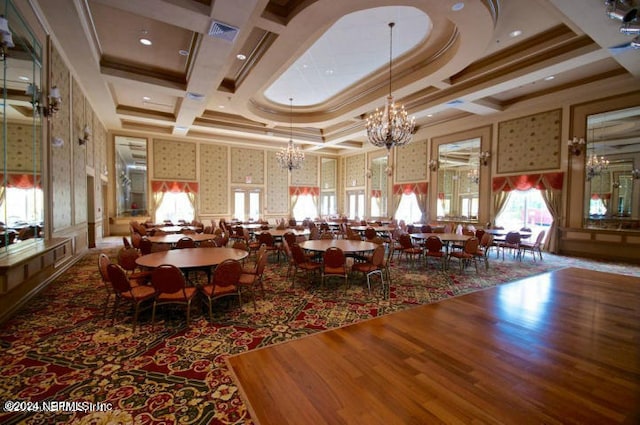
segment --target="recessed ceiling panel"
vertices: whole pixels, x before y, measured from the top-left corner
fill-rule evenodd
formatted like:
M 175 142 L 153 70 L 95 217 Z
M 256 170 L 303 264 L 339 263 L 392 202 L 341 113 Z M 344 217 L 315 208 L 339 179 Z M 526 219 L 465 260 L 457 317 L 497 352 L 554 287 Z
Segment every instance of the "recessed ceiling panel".
M 415 47 L 427 37 L 432 27 L 431 21 L 425 13 L 413 7 L 401 6 L 391 6 L 368 9 L 345 15 L 332 26 L 290 67 L 264 92 L 265 97 L 273 102 L 285 105 L 289 105 L 289 98 L 293 98 L 295 106 L 309 106 L 324 102 L 375 71 L 385 72 L 389 59 L 389 43 L 390 39 L 389 22 L 394 22 L 393 35 L 393 58 L 398 57 Z

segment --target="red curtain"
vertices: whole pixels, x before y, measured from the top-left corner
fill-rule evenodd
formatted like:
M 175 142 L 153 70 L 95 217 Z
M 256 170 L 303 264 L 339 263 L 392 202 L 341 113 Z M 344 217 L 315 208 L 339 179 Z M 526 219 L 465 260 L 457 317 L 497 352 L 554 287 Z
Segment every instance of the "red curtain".
M 22 174 L 12 173 L 6 175 L 7 183 L 7 188 L 31 189 L 36 188 L 41 189 L 41 179 L 40 175 L 28 174 Z M 4 181 L 5 175 L 0 173 L 0 180 Z
M 167 181 L 152 181 L 151 184 L 153 192 L 170 192 L 175 193 L 179 192 L 190 193 L 198 193 L 198 182 L 189 182 Z
M 418 183 L 400 184 L 395 184 L 393 187 L 393 194 L 400 195 L 404 194 L 408 195 L 414 193 L 417 195 L 427 195 L 428 183 L 426 182 L 416 182 Z
M 381 198 L 382 196 L 382 190 L 374 189 L 372 189 L 371 192 L 371 197 L 374 198 Z
M 320 188 L 318 187 L 312 187 L 294 186 L 290 186 L 289 188 L 289 192 L 290 196 L 300 196 L 304 195 L 319 196 L 320 192 Z
M 564 172 L 558 172 L 556 173 L 549 173 L 525 175 L 519 175 L 499 177 L 493 177 L 492 188 L 493 192 L 503 191 L 508 192 L 514 190 L 518 190 L 525 191 L 534 188 L 540 190 L 552 189 L 553 190 L 562 190 Z

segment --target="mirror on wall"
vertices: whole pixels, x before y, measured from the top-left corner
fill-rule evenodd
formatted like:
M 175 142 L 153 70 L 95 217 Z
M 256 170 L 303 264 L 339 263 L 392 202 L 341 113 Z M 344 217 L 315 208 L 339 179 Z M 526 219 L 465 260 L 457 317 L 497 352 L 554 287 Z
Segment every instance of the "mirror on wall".
M 148 184 L 147 181 L 147 139 L 127 136 L 115 136 L 115 159 L 116 213 L 118 217 L 133 217 L 148 216 L 147 193 Z
M 4 39 L 5 43 L 0 54 L 0 65 L 2 69 L 2 103 L 0 110 L 2 117 L 2 140 L 0 156 L 0 245 L 3 254 L 22 246 L 27 246 L 44 237 L 44 208 L 41 171 L 42 167 L 42 124 L 43 120 L 41 70 L 42 49 L 31 30 L 9 0 L 0 3 L 0 13 L 6 21 L 11 35 L 11 42 L 6 42 L 6 34 Z
M 585 161 L 585 189 L 584 214 L 586 227 L 619 230 L 640 230 L 640 106 L 614 111 L 591 115 L 587 119 L 587 132 Z
M 337 189 L 337 160 L 333 158 L 323 158 L 321 160 L 321 177 L 320 200 L 320 215 L 323 217 L 331 217 L 337 215 L 337 201 L 336 197 Z
M 451 220 L 456 221 L 478 221 L 480 165 L 479 157 L 480 151 L 480 138 L 472 139 L 438 145 L 437 195 L 437 219 L 441 221 Z
M 388 191 L 388 173 L 389 169 L 388 164 L 388 158 L 386 155 L 372 159 L 370 165 L 367 175 L 370 179 L 370 217 L 374 219 L 387 217 Z

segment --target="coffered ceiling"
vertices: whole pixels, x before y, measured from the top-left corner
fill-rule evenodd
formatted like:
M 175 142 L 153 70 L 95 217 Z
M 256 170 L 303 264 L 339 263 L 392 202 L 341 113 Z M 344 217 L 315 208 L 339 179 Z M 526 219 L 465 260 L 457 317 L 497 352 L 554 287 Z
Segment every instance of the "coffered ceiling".
M 393 93 L 415 117 L 418 130 L 464 116 L 496 114 L 526 100 L 596 81 L 640 77 L 640 50 L 629 49 L 613 56 L 607 48 L 630 40 L 618 31 L 620 22 L 607 18 L 602 0 L 468 0 L 464 2 L 412 0 L 241 0 L 42 0 L 35 2 L 98 115 L 110 130 L 152 135 L 172 136 L 276 149 L 287 144 L 292 120 L 294 139 L 304 150 L 341 155 L 367 146 L 364 128 L 366 115 L 383 104 L 388 91 L 389 20 L 397 20 L 394 34 Z M 334 25 L 348 15 L 356 32 Z M 426 34 L 416 43 L 411 37 L 415 30 Z M 382 7 L 383 14 L 361 12 Z M 404 13 L 398 13 L 388 6 L 403 6 Z M 151 45 L 140 44 L 141 37 L 151 41 Z M 317 88 L 325 84 L 327 97 Z M 293 97 L 293 115 L 287 101 Z

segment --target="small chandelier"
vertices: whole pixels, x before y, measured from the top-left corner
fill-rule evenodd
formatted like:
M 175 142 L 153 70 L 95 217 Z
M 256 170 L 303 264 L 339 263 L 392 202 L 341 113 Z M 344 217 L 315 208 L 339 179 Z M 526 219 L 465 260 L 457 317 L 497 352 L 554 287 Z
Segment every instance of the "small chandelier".
M 411 142 L 415 121 L 413 117 L 409 119 L 403 105 L 394 103 L 391 87 L 392 79 L 392 33 L 395 23 L 392 22 L 388 24 L 390 29 L 390 48 L 389 71 L 389 94 L 386 99 L 386 103 L 383 109 L 376 109 L 374 113 L 367 118 L 366 128 L 367 132 L 367 137 L 370 143 L 377 147 L 386 147 L 388 151 L 397 146 L 402 146 Z
M 276 153 L 276 159 L 279 165 L 283 169 L 287 169 L 290 171 L 301 168 L 305 157 L 304 153 L 293 144 L 293 114 L 292 97 L 290 100 L 290 139 L 286 148 L 282 148 L 279 152 Z
M 603 156 L 599 157 L 594 153 L 588 160 L 586 164 L 586 175 L 587 181 L 590 181 L 593 177 L 598 176 L 604 171 L 608 170 L 609 161 Z
M 479 182 L 479 175 L 478 170 L 477 168 L 473 168 L 468 171 L 467 176 L 470 182 L 474 184 L 478 184 Z

